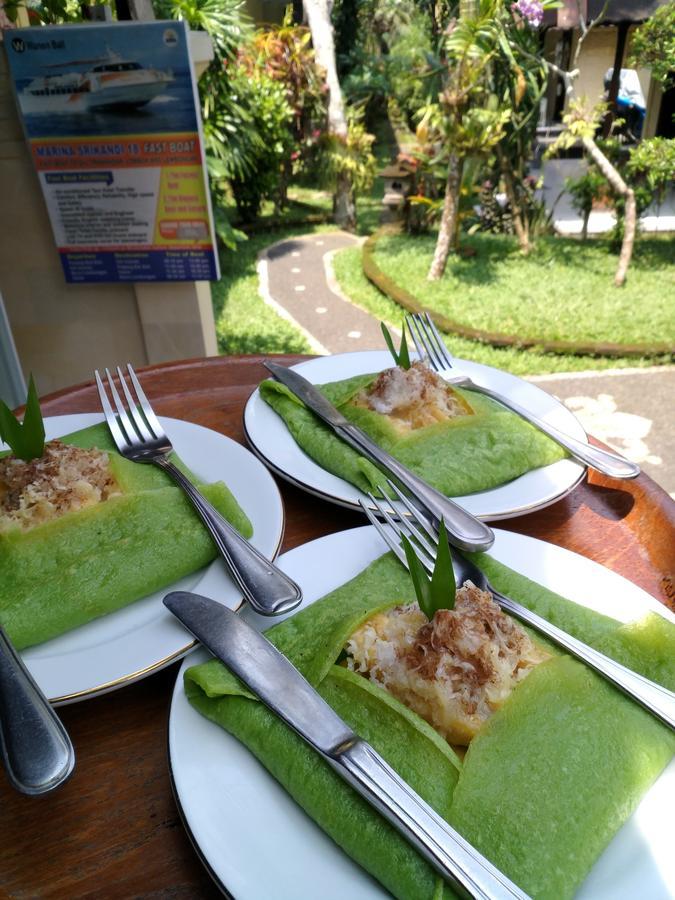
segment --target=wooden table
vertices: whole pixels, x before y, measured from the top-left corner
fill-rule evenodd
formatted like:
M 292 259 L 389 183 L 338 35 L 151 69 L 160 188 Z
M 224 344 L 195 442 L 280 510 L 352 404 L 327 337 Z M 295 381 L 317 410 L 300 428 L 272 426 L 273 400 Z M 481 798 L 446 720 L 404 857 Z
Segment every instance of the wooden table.
M 141 897 L 212 898 L 221 896 L 201 864 L 184 831 L 171 790 L 167 762 L 167 715 L 178 663 L 149 678 L 111 694 L 60 709 L 60 715 L 73 740 L 77 757 L 76 773 L 63 788 L 42 798 L 30 799 L 13 792 L 0 775 L 0 897 L 117 898 Z M 540 512 L 499 523 L 501 527 L 547 540 L 582 554 L 623 575 L 675 610 L 675 504 L 646 474 L 631 482 L 616 483 L 592 473 L 571 495 Z M 188 361 L 144 369 L 142 382 L 157 412 L 204 425 L 243 443 L 242 410 L 247 397 L 266 374 L 259 356 Z M 283 551 L 319 536 L 363 524 L 363 516 L 313 498 L 281 481 L 287 520 Z M 100 411 L 96 389 L 90 384 L 52 394 L 42 402 L 45 415 Z M 284 365 L 299 361 L 304 357 L 278 357 Z

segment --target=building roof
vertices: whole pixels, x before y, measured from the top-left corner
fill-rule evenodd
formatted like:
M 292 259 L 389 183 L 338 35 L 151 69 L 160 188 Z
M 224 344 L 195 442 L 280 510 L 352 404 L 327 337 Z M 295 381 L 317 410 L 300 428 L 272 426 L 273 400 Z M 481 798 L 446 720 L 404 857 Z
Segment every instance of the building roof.
M 602 25 L 613 25 L 623 22 L 642 22 L 651 16 L 659 7 L 667 4 L 670 0 L 609 0 L 608 7 L 601 21 Z M 591 20 L 599 16 L 606 0 L 587 0 L 587 19 Z M 545 12 L 544 27 L 556 27 L 558 19 L 558 9 Z M 572 0 L 571 6 L 576 5 L 574 0 Z

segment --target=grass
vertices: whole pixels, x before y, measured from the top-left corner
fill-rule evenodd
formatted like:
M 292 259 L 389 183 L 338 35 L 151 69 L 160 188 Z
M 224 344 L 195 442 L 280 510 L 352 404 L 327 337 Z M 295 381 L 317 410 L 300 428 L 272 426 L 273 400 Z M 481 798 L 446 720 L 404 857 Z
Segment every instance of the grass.
M 559 372 L 628 367 L 641 367 L 670 362 L 670 359 L 651 360 L 628 358 L 609 358 L 581 356 L 566 356 L 505 348 L 497 348 L 456 337 L 448 337 L 446 341 L 452 352 L 459 357 L 500 368 L 518 375 L 529 375 Z M 358 305 L 378 318 L 400 329 L 403 313 L 401 307 L 384 295 L 367 280 L 362 270 L 360 248 L 348 248 L 335 255 L 333 263 L 336 277 L 344 293 Z M 421 293 L 420 286 L 424 289 L 424 301 L 428 302 L 425 274 L 417 282 L 409 286 L 412 292 Z
M 604 240 L 582 241 L 557 237 L 540 238 L 532 255 L 523 258 L 513 238 L 479 233 L 462 241 L 475 255 L 463 258 L 451 257 L 443 279 L 428 283 L 426 276 L 435 246 L 435 234 L 416 236 L 393 234 L 379 238 L 373 258 L 382 271 L 427 306 L 459 322 L 475 328 L 543 340 L 605 341 L 623 344 L 675 342 L 675 272 L 672 263 L 675 240 L 643 237 L 637 242 L 626 285 L 619 290 L 612 285 L 616 259 Z

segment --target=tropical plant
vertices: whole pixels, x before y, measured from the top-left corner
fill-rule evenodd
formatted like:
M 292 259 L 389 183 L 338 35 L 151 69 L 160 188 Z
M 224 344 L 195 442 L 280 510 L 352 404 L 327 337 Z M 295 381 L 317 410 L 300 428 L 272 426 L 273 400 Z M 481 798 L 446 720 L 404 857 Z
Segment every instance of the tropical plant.
M 533 236 L 542 219 L 542 204 L 535 191 L 528 170 L 539 113 L 539 104 L 548 86 L 548 68 L 539 54 L 540 41 L 537 29 L 541 22 L 545 9 L 555 4 L 551 1 L 522 0 L 509 6 L 502 6 L 500 13 L 500 51 L 492 61 L 487 74 L 490 91 L 495 94 L 500 105 L 511 109 L 511 114 L 504 126 L 504 135 L 495 148 L 499 172 L 508 199 L 511 222 L 522 252 L 527 254 L 531 250 Z
M 252 24 L 244 11 L 244 0 L 152 0 L 157 18 L 171 18 L 185 21 L 191 29 L 206 31 L 213 40 L 214 58 L 199 80 L 199 93 L 202 110 L 205 151 L 213 203 L 216 232 L 225 245 L 233 249 L 246 236 L 232 227 L 222 209 L 227 179 L 242 178 L 252 173 L 256 157 L 262 150 L 262 141 L 257 132 L 250 88 L 236 84 L 230 74 L 236 70 L 240 48 L 250 42 L 253 32 Z
M 424 142 L 429 140 L 429 129 L 436 137 L 439 155 L 445 155 L 447 167 L 444 201 L 436 247 L 428 275 L 430 281 L 442 277 L 451 249 L 458 249 L 459 203 L 463 167 L 466 157 L 487 153 L 500 141 L 511 113 L 509 109 L 500 107 L 498 98 L 487 90 L 487 70 L 499 47 L 499 16 L 500 0 L 461 0 L 458 19 L 450 25 L 444 43 L 444 57 L 441 68 L 442 88 L 437 99 L 420 110 L 421 120 L 416 134 Z
M 323 179 L 333 188 L 342 179 L 348 180 L 351 192 L 350 203 L 354 205 L 357 192 L 367 192 L 372 185 L 377 167 L 377 162 L 372 152 L 373 136 L 367 132 L 363 123 L 363 111 L 354 107 L 347 107 L 348 131 L 344 138 L 334 133 L 325 133 L 321 147 L 321 167 Z
M 78 22 L 83 20 L 82 8 L 78 0 L 4 0 L 2 10 L 11 22 L 16 22 L 19 10 L 22 6 L 26 11 L 30 25 L 51 25 Z
M 245 65 L 239 64 L 231 72 L 231 84 L 249 106 L 249 110 L 259 142 L 251 152 L 248 160 L 249 170 L 244 176 L 230 175 L 229 180 L 240 217 L 244 223 L 252 223 L 259 213 L 261 202 L 265 197 L 277 200 L 284 162 L 289 159 L 294 143 L 291 127 L 293 112 L 287 100 L 285 87 L 279 82 L 270 77 L 264 69 L 257 69 L 252 72 Z
M 631 150 L 630 156 L 626 164 L 626 173 L 633 184 L 643 184 L 649 192 L 650 198 L 649 203 L 654 201 L 659 205 L 663 202 L 667 188 L 672 184 L 675 177 L 675 139 L 669 139 L 662 137 L 655 137 L 643 141 Z
M 426 15 L 414 0 L 359 0 L 354 4 L 340 0 L 335 20 L 342 48 L 340 60 L 345 96 L 353 103 L 366 104 L 369 110 L 380 112 L 389 105 L 395 105 L 395 112 L 400 112 L 408 128 L 414 128 L 416 112 L 428 99 L 429 80 L 426 75 L 432 47 Z M 356 26 L 348 17 L 349 10 L 355 18 Z M 343 31 L 349 38 L 349 43 L 343 35 Z
M 566 84 L 569 99 L 567 110 L 563 117 L 564 130 L 547 151 L 547 155 L 553 155 L 561 149 L 567 149 L 580 142 L 592 163 L 605 179 L 615 196 L 615 205 L 621 212 L 622 233 L 621 248 L 615 276 L 615 286 L 622 286 L 625 282 L 637 231 L 637 205 L 635 191 L 625 180 L 621 173 L 618 165 L 605 150 L 611 150 L 613 142 L 607 142 L 603 149 L 596 139 L 596 134 L 607 110 L 607 103 L 590 104 L 586 98 L 573 98 L 574 73 L 563 71 L 562 76 Z
M 309 29 L 305 26 L 294 24 L 292 18 L 292 7 L 288 6 L 282 24 L 257 31 L 251 49 L 251 59 L 255 67 L 262 69 L 268 77 L 283 86 L 287 101 L 292 111 L 291 129 L 294 145 L 293 151 L 287 154 L 283 162 L 279 201 L 284 206 L 287 198 L 287 187 L 293 170 L 298 173 L 312 156 L 318 141 L 325 129 L 326 119 L 327 86 L 323 75 L 316 62 Z
M 565 182 L 565 187 L 569 194 L 574 208 L 582 217 L 582 239 L 586 241 L 588 234 L 588 224 L 593 207 L 607 192 L 607 182 L 603 175 L 592 165 L 585 174 L 577 178 L 568 178 Z
M 628 61 L 630 66 L 650 68 L 652 76 L 665 90 L 675 85 L 675 0 L 657 8 L 652 17 L 636 29 L 632 37 L 631 50 Z

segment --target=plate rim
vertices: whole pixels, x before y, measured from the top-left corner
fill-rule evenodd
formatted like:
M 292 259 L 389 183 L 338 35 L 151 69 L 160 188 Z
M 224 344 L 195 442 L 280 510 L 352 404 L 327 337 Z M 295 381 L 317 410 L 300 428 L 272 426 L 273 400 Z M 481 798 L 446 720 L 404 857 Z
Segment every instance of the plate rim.
M 247 399 L 242 415 L 242 425 L 247 444 L 257 457 L 277 475 L 289 483 L 313 496 L 342 507 L 360 512 L 361 508 L 359 501 L 325 491 L 287 472 L 270 459 L 256 443 L 247 422 L 254 404 L 259 400 L 264 403 L 260 396 L 259 383 Z M 478 518 L 485 521 L 503 521 L 543 509 L 563 499 L 578 487 L 588 472 L 588 466 L 570 458 L 559 462 L 567 461 L 578 466 L 578 473 L 572 482 L 552 496 L 547 496 L 540 500 L 522 504 L 497 511 L 488 511 L 474 514 Z M 537 385 L 505 370 L 456 357 L 460 365 L 465 362 L 483 369 L 512 377 L 537 390 L 559 406 L 575 420 L 587 441 L 588 435 L 578 418 L 553 395 L 549 394 Z M 347 351 L 325 357 L 317 356 L 294 363 L 288 368 L 297 369 L 323 359 L 331 359 L 376 353 L 387 354 L 387 350 L 361 350 L 357 351 Z M 504 486 L 499 484 L 495 489 L 451 498 L 460 504 L 463 498 L 482 493 L 487 494 Z M 362 499 L 370 510 L 376 512 L 376 507 L 368 501 L 367 495 L 362 492 Z M 360 490 L 342 477 L 333 475 L 355 490 Z M 407 515 L 407 511 L 396 508 L 395 513 L 402 512 Z M 304 453 L 303 449 L 298 447 L 299 452 Z M 517 478 L 505 484 L 516 482 Z M 319 464 L 311 460 L 316 465 L 322 468 Z
M 81 690 L 69 692 L 48 698 L 50 703 L 54 706 L 68 705 L 109 693 L 140 680 L 159 671 L 182 658 L 192 651 L 200 643 L 193 636 L 187 643 L 149 664 L 119 677 Z M 279 487 L 274 479 L 270 475 L 270 481 L 279 502 L 280 516 L 279 536 L 270 559 L 274 561 L 283 543 L 286 523 L 285 508 Z M 249 452 L 249 448 L 220 432 L 206 426 L 173 416 L 159 415 L 159 419 L 166 422 L 177 421 L 199 429 L 204 429 L 236 445 L 243 450 Z M 91 412 L 69 413 L 44 417 L 46 422 L 73 417 L 96 417 L 102 424 L 105 420 L 103 413 Z M 245 604 L 243 595 L 234 609 L 237 611 Z M 204 576 L 212 563 L 203 569 Z M 49 643 L 46 641 L 35 647 Z M 23 660 L 23 650 L 19 652 Z M 259 461 L 253 453 L 253 458 Z
M 174 797 L 181 821 L 185 828 L 188 839 L 195 851 L 199 860 L 205 867 L 207 872 L 221 892 L 228 898 L 235 896 L 228 887 L 213 867 L 206 854 L 199 844 L 190 823 L 178 788 L 172 752 L 172 739 L 174 732 L 172 725 L 172 718 L 174 714 L 174 706 L 182 694 L 184 701 L 188 702 L 184 695 L 183 680 L 183 673 L 188 661 L 184 660 L 178 672 L 172 693 L 167 716 L 167 760 L 171 785 Z M 629 579 L 598 562 L 577 552 L 545 540 L 541 538 L 510 531 L 506 529 L 498 529 L 499 532 L 507 534 L 509 539 L 532 541 L 553 548 L 554 552 L 562 551 L 606 571 L 612 575 L 625 581 L 635 589 L 643 593 L 647 599 L 647 604 L 655 609 L 666 610 L 665 618 L 675 624 L 675 615 L 666 607 L 644 589 L 637 585 Z M 301 549 L 330 537 L 367 530 L 372 533 L 375 529 L 372 525 L 361 525 L 324 535 L 313 539 L 288 550 L 282 556 Z M 656 783 L 675 762 L 675 756 L 648 790 L 652 791 Z M 203 647 L 195 649 L 195 655 L 202 653 L 208 654 L 208 658 L 212 658 L 212 654 Z M 264 773 L 274 780 L 272 776 L 263 765 Z M 633 817 L 639 808 L 639 803 L 629 817 Z M 386 895 L 386 889 L 376 882 L 381 891 Z M 310 818 L 313 826 L 320 830 L 320 826 Z M 606 851 L 606 846 L 596 860 L 595 864 Z M 218 728 L 219 726 L 205 720 L 209 725 Z M 612 840 L 620 833 L 620 829 L 613 835 Z M 345 580 L 349 581 L 355 576 L 351 575 Z M 229 739 L 237 740 L 228 734 Z M 646 796 L 646 792 L 642 795 L 641 800 Z M 312 602 L 321 598 L 322 594 Z M 194 709 L 195 715 L 200 714 Z M 241 745 L 250 753 L 247 747 Z M 224 735 L 228 733 L 223 730 Z

